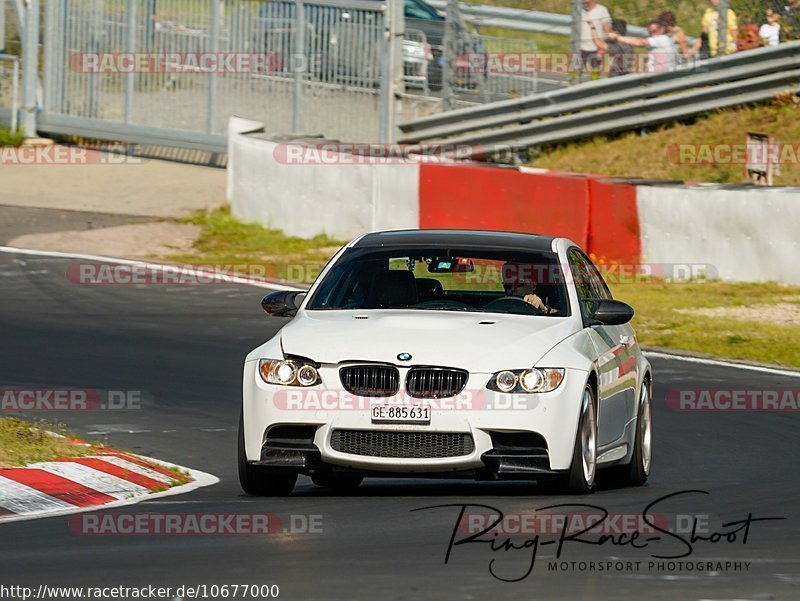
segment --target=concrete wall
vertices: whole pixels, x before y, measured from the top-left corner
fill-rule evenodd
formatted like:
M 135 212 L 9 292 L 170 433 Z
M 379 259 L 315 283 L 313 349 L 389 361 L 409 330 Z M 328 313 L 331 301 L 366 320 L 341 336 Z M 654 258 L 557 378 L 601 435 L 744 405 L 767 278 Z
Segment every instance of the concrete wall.
M 800 188 L 770 188 L 727 189 L 720 186 L 689 186 L 661 187 L 637 186 L 637 204 L 641 234 L 642 260 L 651 263 L 708 264 L 716 269 L 719 278 L 735 281 L 771 281 L 800 284 Z
M 403 162 L 364 164 L 353 164 L 353 157 L 339 152 L 339 161 L 332 163 L 305 163 L 287 159 L 286 144 L 265 139 L 259 124 L 242 120 L 232 120 L 229 129 L 228 198 L 231 203 L 232 215 L 242 221 L 259 223 L 268 227 L 279 229 L 290 235 L 308 238 L 323 233 L 336 239 L 347 240 L 369 231 L 418 227 L 419 219 L 418 189 L 419 185 L 419 164 Z
M 310 237 L 323 233 L 338 239 L 348 239 L 369 231 L 408 228 L 463 228 L 537 232 L 570 237 L 605 263 L 632 264 L 638 263 L 707 266 L 706 274 L 734 281 L 773 281 L 800 284 L 800 188 L 767 188 L 681 185 L 606 178 L 533 169 L 518 169 L 463 163 L 443 165 L 402 162 L 354 165 L 352 155 L 326 156 L 331 162 L 289 160 L 286 146 L 265 137 L 261 123 L 233 118 L 229 125 L 228 195 L 235 218 L 282 230 L 291 236 Z

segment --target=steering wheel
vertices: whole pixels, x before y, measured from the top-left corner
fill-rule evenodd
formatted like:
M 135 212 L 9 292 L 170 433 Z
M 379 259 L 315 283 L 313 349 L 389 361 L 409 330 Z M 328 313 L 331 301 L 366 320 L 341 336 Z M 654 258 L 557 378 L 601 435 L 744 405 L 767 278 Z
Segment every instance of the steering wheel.
M 483 311 L 505 313 L 519 313 L 533 315 L 545 315 L 545 312 L 535 307 L 527 302 L 521 297 L 508 295 L 498 298 L 490 302 L 483 307 Z M 506 311 L 502 307 L 511 305 Z

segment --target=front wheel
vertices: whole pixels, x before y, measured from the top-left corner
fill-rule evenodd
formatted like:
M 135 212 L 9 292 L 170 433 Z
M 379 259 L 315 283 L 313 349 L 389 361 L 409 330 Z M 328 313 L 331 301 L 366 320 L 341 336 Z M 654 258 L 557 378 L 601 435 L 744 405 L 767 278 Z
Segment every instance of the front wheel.
M 592 492 L 595 484 L 597 451 L 597 425 L 595 392 L 588 382 L 582 394 L 580 413 L 571 466 L 563 484 L 567 491 L 572 494 L 587 494 Z
M 294 488 L 298 474 L 289 472 L 276 472 L 263 467 L 250 464 L 246 458 L 243 422 L 243 415 L 240 414 L 238 437 L 238 473 L 241 487 L 245 493 L 256 496 L 288 496 Z
M 652 424 L 652 410 L 649 384 L 646 380 L 642 385 L 637 419 L 634 452 L 629 469 L 628 480 L 631 485 L 641 486 L 646 482 L 649 476 L 651 466 Z

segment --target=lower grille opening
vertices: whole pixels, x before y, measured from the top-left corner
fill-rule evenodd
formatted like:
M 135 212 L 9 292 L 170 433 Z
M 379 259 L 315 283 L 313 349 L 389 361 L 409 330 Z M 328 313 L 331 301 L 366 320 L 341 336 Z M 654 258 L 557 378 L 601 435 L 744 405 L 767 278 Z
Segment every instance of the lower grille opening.
M 474 442 L 470 433 L 418 432 L 396 431 L 342 430 L 334 430 L 331 437 L 331 447 L 339 452 L 355 455 L 394 458 L 433 458 L 456 457 L 468 455 L 474 451 Z
M 492 447 L 496 450 L 516 450 L 539 449 L 547 449 L 547 443 L 540 434 L 532 432 L 511 432 L 493 431 L 489 432 L 492 442 Z
M 264 446 L 279 447 L 305 447 L 312 445 L 317 427 L 312 425 L 276 425 L 269 429 L 265 438 Z

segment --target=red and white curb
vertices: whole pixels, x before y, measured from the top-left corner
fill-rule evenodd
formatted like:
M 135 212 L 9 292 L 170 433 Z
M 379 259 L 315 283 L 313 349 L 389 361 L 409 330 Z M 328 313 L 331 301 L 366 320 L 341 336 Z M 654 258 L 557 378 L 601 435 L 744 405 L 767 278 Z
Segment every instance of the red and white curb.
M 220 482 L 215 476 L 150 458 L 103 448 L 95 455 L 32 464 L 27 466 L 0 469 L 0 523 L 75 513 L 128 505 L 145 500 L 184 493 Z

